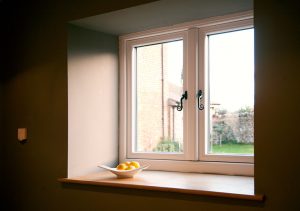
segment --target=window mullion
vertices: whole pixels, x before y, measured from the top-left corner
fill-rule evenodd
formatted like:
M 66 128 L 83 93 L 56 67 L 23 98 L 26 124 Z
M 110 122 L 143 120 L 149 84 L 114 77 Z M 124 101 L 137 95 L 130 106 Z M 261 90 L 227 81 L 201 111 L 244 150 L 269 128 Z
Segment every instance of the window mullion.
M 208 86 L 206 78 L 208 73 L 206 65 L 206 53 L 205 51 L 207 43 L 206 39 L 206 35 L 200 28 L 198 31 L 198 58 L 197 56 L 198 62 L 198 76 L 197 74 L 198 83 L 197 85 L 199 90 L 203 90 L 203 96 L 202 100 L 204 103 L 204 109 L 200 111 L 198 111 L 198 122 L 197 126 L 198 134 L 198 159 L 202 161 L 204 157 L 206 152 L 205 151 L 206 129 L 208 127 L 205 121 L 209 114 L 208 95 L 209 97 L 208 90 Z
M 184 54 L 185 58 L 185 69 L 186 67 L 185 76 L 186 80 L 185 81 L 185 86 L 188 92 L 187 107 L 185 111 L 186 117 L 185 126 L 184 124 L 186 134 L 185 135 L 185 139 L 186 147 L 185 145 L 186 153 L 186 158 L 189 160 L 197 160 L 198 151 L 197 142 L 197 119 L 196 112 L 197 114 L 196 105 L 196 94 L 197 85 L 196 87 L 197 76 L 196 78 L 198 66 L 197 63 L 197 53 L 198 45 L 197 47 L 198 39 L 198 32 L 197 28 L 192 28 L 188 30 L 187 34 L 186 49 L 186 53 Z

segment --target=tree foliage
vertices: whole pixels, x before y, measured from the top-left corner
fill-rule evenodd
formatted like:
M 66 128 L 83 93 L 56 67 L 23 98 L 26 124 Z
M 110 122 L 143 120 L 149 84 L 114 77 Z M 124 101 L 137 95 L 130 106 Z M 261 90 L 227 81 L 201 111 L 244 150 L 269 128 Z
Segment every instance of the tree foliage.
M 220 109 L 216 111 L 212 118 L 212 129 L 211 140 L 213 144 L 232 143 L 253 143 L 254 139 L 253 134 L 254 130 L 253 125 L 254 127 L 254 114 L 253 109 L 249 107 L 241 108 L 238 111 L 230 113 L 223 109 Z

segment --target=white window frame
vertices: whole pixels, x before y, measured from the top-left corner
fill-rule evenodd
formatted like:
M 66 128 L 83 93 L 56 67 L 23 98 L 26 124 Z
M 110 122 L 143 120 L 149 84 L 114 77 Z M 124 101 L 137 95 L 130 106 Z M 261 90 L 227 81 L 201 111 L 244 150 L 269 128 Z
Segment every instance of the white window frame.
M 157 29 L 120 36 L 119 40 L 120 58 L 120 79 L 119 125 L 119 161 L 123 162 L 127 160 L 136 160 L 142 163 L 151 164 L 150 169 L 157 170 L 210 173 L 254 176 L 254 156 L 218 155 L 206 154 L 204 144 L 205 137 L 204 128 L 206 124 L 199 124 L 204 122 L 209 110 L 198 111 L 196 94 L 199 89 L 206 90 L 208 85 L 206 75 L 207 71 L 205 53 L 206 39 L 207 35 L 219 32 L 231 31 L 253 27 L 253 11 L 245 12 L 200 20 Z M 184 102 L 184 154 L 172 153 L 146 153 L 134 152 L 132 144 L 133 120 L 132 116 L 134 107 L 132 94 L 134 89 L 132 81 L 134 76 L 132 72 L 134 65 L 133 59 L 135 58 L 133 49 L 140 45 L 159 43 L 173 40 L 182 39 L 184 43 L 184 65 L 186 82 L 184 84 L 184 90 L 188 90 L 188 100 Z M 208 101 L 204 95 L 204 100 L 206 108 Z

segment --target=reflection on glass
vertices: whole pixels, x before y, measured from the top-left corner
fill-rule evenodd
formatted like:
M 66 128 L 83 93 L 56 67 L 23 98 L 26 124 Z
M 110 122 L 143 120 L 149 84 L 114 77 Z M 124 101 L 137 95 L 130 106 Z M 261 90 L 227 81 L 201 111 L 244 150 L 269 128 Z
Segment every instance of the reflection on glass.
M 136 48 L 136 136 L 135 151 L 140 152 L 175 152 L 179 153 L 183 152 L 183 111 L 177 111 L 176 107 L 183 92 L 183 40 L 144 46 Z
M 243 30 L 211 35 L 208 36 L 209 82 L 209 94 L 210 112 L 209 126 L 210 134 L 208 139 L 207 148 L 208 153 L 215 154 L 253 154 L 254 134 L 254 29 Z

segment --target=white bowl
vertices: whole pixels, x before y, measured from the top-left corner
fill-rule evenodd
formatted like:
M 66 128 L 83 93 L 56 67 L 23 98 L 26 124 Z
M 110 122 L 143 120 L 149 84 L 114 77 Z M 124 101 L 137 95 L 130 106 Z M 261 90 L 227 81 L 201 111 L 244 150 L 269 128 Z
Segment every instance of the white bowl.
M 102 165 L 98 166 L 98 167 L 108 170 L 117 176 L 117 178 L 131 178 L 133 177 L 140 172 L 145 169 L 149 167 L 149 165 L 142 166 L 138 168 L 130 170 L 117 170 L 116 168 L 112 168 L 104 165 Z

